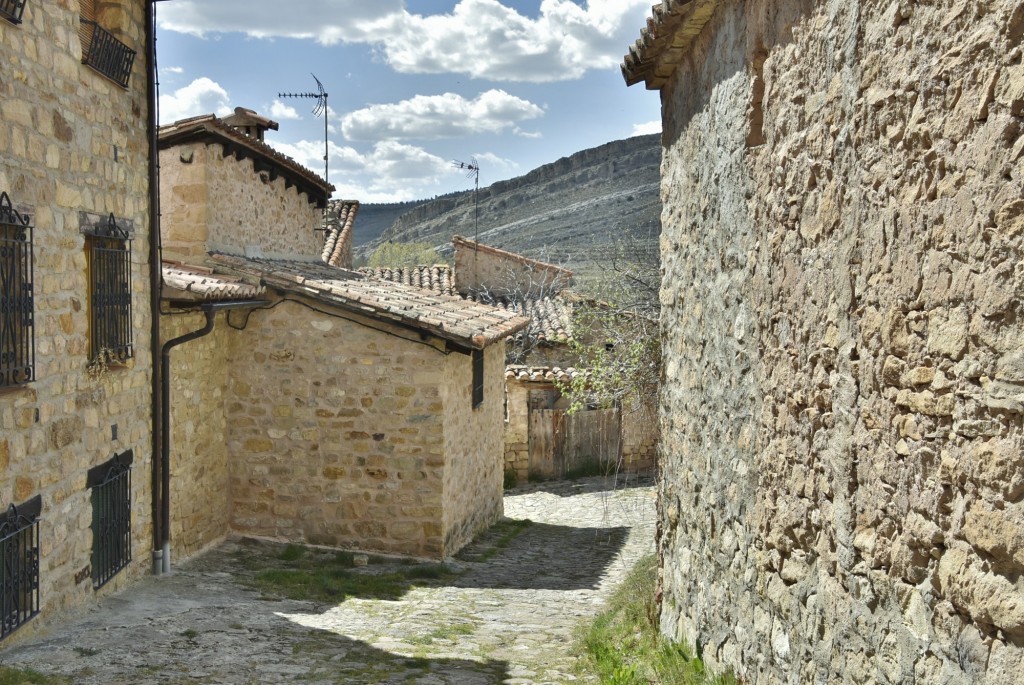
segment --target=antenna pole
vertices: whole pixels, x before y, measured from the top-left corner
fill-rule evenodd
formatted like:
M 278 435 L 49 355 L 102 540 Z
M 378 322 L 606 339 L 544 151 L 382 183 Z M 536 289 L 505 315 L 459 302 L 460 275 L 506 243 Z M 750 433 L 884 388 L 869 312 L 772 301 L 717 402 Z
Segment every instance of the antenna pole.
M 329 187 L 329 153 L 328 134 L 329 122 L 328 95 L 322 83 L 315 75 L 311 73 L 318 88 L 318 92 L 292 93 L 278 93 L 278 97 L 285 98 L 300 98 L 313 99 L 317 101 L 313 110 L 314 116 L 318 116 L 322 113 L 324 117 L 324 152 L 323 159 L 325 166 L 324 180 Z M 330 194 L 330 189 L 325 187 L 325 199 L 324 210 L 325 230 Z
M 480 166 L 474 157 L 469 163 L 456 160 L 453 161 L 453 166 L 458 169 L 468 170 L 467 177 L 471 176 L 475 178 L 474 195 L 474 242 L 478 242 L 478 228 L 479 210 L 478 199 Z

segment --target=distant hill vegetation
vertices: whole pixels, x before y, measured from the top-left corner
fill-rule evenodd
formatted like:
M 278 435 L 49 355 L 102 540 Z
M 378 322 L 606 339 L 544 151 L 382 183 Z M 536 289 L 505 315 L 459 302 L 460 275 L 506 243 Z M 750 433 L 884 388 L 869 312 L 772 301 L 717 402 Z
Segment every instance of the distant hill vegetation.
M 475 234 L 482 243 L 583 271 L 605 258 L 622 243 L 628 243 L 651 259 L 657 260 L 657 241 L 660 228 L 660 136 L 656 134 L 612 142 L 562 158 L 514 179 L 500 181 L 479 190 L 477 225 L 473 190 L 455 193 L 428 200 L 394 204 L 362 204 L 356 221 L 354 238 L 356 258 L 365 258 L 384 241 L 427 243 L 436 247 L 441 255 L 451 255 L 451 237 L 457 234 L 472 239 Z

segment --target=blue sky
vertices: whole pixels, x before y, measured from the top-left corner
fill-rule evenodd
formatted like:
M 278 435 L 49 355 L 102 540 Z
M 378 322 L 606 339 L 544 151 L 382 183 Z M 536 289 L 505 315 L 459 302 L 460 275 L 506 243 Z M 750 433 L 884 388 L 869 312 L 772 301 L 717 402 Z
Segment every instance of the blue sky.
M 224 114 L 241 105 L 280 122 L 280 131 L 268 133 L 267 142 L 317 172 L 323 174 L 324 120 L 313 115 L 315 100 L 278 98 L 277 93 L 315 91 L 314 73 L 328 91 L 330 179 L 338 189 L 334 196 L 373 203 L 418 199 L 471 188 L 474 181 L 452 166 L 453 160 L 478 161 L 481 186 L 519 175 L 574 152 L 614 140 L 660 131 L 659 96 L 638 86 L 626 88 L 618 65 L 650 15 L 652 0 L 289 0 L 171 0 L 157 3 L 161 123 L 209 112 Z

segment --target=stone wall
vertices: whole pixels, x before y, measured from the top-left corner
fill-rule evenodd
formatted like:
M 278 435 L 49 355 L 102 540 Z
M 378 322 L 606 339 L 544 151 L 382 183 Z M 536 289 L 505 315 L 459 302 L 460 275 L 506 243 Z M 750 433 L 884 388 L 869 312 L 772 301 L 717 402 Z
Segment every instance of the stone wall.
M 501 342 L 484 349 L 484 400 L 477 408 L 472 408 L 472 365 L 470 356 L 459 353 L 450 353 L 445 360 L 443 395 L 444 411 L 444 448 L 445 462 L 443 504 L 444 516 L 444 555 L 450 555 L 469 542 L 475 534 L 497 521 L 503 515 L 503 431 L 505 344 Z
M 100 596 L 116 591 L 149 569 L 152 544 L 150 493 L 151 444 L 150 337 L 148 262 L 148 200 L 144 2 L 123 2 L 117 35 L 137 52 L 127 91 L 81 63 L 78 3 L 28 2 L 20 26 L 0 18 L 0 190 L 8 193 L 15 206 L 31 215 L 34 228 L 35 380 L 24 387 L 0 389 L 0 508 L 42 495 L 40 534 L 41 615 L 7 638 L 5 644 L 31 636 Z M 135 357 L 126 364 L 88 373 L 90 313 L 85 244 L 79 229 L 79 212 L 115 217 L 134 226 L 135 238 L 131 245 L 132 317 Z M 92 505 L 86 485 L 87 470 L 130 448 L 134 453 L 132 488 L 132 563 L 97 592 L 91 583 Z
M 485 292 L 497 297 L 513 295 L 519 298 L 557 293 L 571 284 L 572 272 L 554 265 L 544 263 L 515 254 L 454 236 L 452 241 L 454 248 L 454 261 L 455 289 L 462 294 Z
M 254 310 L 231 352 L 228 392 L 230 470 L 233 530 L 245 534 L 349 548 L 424 557 L 440 557 L 444 549 L 442 504 L 445 465 L 444 400 L 441 389 L 446 383 L 444 356 L 434 348 L 285 301 L 270 310 Z
M 213 332 L 205 336 L 174 347 L 170 350 L 171 424 L 170 445 L 171 475 L 171 521 L 172 563 L 191 556 L 225 537 L 230 529 L 231 503 L 229 488 L 229 455 L 225 438 L 228 434 L 227 401 L 227 383 L 229 350 L 240 334 L 227 327 L 226 314 L 217 314 Z M 207 319 L 202 312 L 162 316 L 161 334 L 164 341 L 201 329 Z
M 1021 259 L 1024 248 L 1024 72 L 1021 49 L 1024 7 L 1020 1 L 727 1 L 721 5 L 662 93 L 664 113 L 662 292 L 665 363 L 662 397 L 663 479 L 660 502 L 664 632 L 698 645 L 712 665 L 734 667 L 745 682 L 1008 683 L 1019 679 L 1024 657 L 1024 384 Z
M 162 196 L 161 201 L 164 258 L 188 261 L 204 257 L 207 250 L 241 254 L 253 247 L 266 257 L 308 257 L 320 254 L 320 235 L 313 230 L 321 225 L 321 212 L 306 194 L 299 193 L 295 187 L 286 188 L 283 176 L 271 181 L 266 173 L 256 174 L 251 159 L 239 160 L 231 156 L 224 157 L 222 145 L 180 145 L 160 151 Z

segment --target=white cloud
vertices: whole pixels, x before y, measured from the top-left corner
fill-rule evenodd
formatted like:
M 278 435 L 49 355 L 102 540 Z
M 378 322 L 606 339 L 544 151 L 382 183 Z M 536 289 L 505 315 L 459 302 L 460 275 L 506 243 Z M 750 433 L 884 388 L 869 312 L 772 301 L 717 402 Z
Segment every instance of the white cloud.
M 519 168 L 519 164 L 512 160 L 504 158 L 492 153 L 482 153 L 474 155 L 474 158 L 477 162 L 482 175 L 494 174 L 496 170 L 498 173 L 507 172 L 514 172 Z
M 184 67 L 174 66 L 172 67 L 166 67 L 162 70 L 173 74 L 180 74 L 184 73 Z
M 341 43 L 376 45 L 384 61 L 401 73 L 456 73 L 499 81 L 549 82 L 579 78 L 588 70 L 612 68 L 620 62 L 625 47 L 636 38 L 638 17 L 650 13 L 651 0 L 588 0 L 582 5 L 573 0 L 541 0 L 538 17 L 528 17 L 496 0 L 460 0 L 449 14 L 422 15 L 409 12 L 402 0 L 334 0 L 293 0 L 288 11 L 283 13 L 278 0 L 180 0 L 159 11 L 161 28 L 197 35 L 236 31 L 260 38 L 286 37 L 315 40 L 326 45 Z
M 542 116 L 545 111 L 540 106 L 500 90 L 491 89 L 470 100 L 453 93 L 430 96 L 419 95 L 397 103 L 379 104 L 349 113 L 342 118 L 342 131 L 346 138 L 352 140 L 384 140 L 453 138 L 482 133 L 500 133 L 506 130 L 517 130 L 516 123 Z
M 206 77 L 202 77 L 194 80 L 188 85 L 178 89 L 171 94 L 161 95 L 159 99 L 160 117 L 161 124 L 167 124 L 177 120 L 208 113 L 214 113 L 220 116 L 231 114 L 233 110 L 229 105 L 229 95 L 226 90 L 214 81 Z
M 420 148 L 391 141 L 378 142 L 369 152 L 361 152 L 351 147 L 329 143 L 329 170 L 331 182 L 336 186 L 334 197 L 357 199 L 363 202 L 384 202 L 408 200 L 435 194 L 439 183 L 450 173 L 451 163 Z M 303 141 L 294 144 L 271 142 L 273 147 L 321 176 L 323 169 L 323 141 Z
M 299 120 L 301 117 L 295 108 L 285 104 L 280 99 L 275 99 L 270 108 L 270 117 L 275 119 L 288 120 Z
M 658 120 L 648 122 L 634 125 L 631 136 L 637 136 L 663 132 L 662 131 L 662 122 Z

